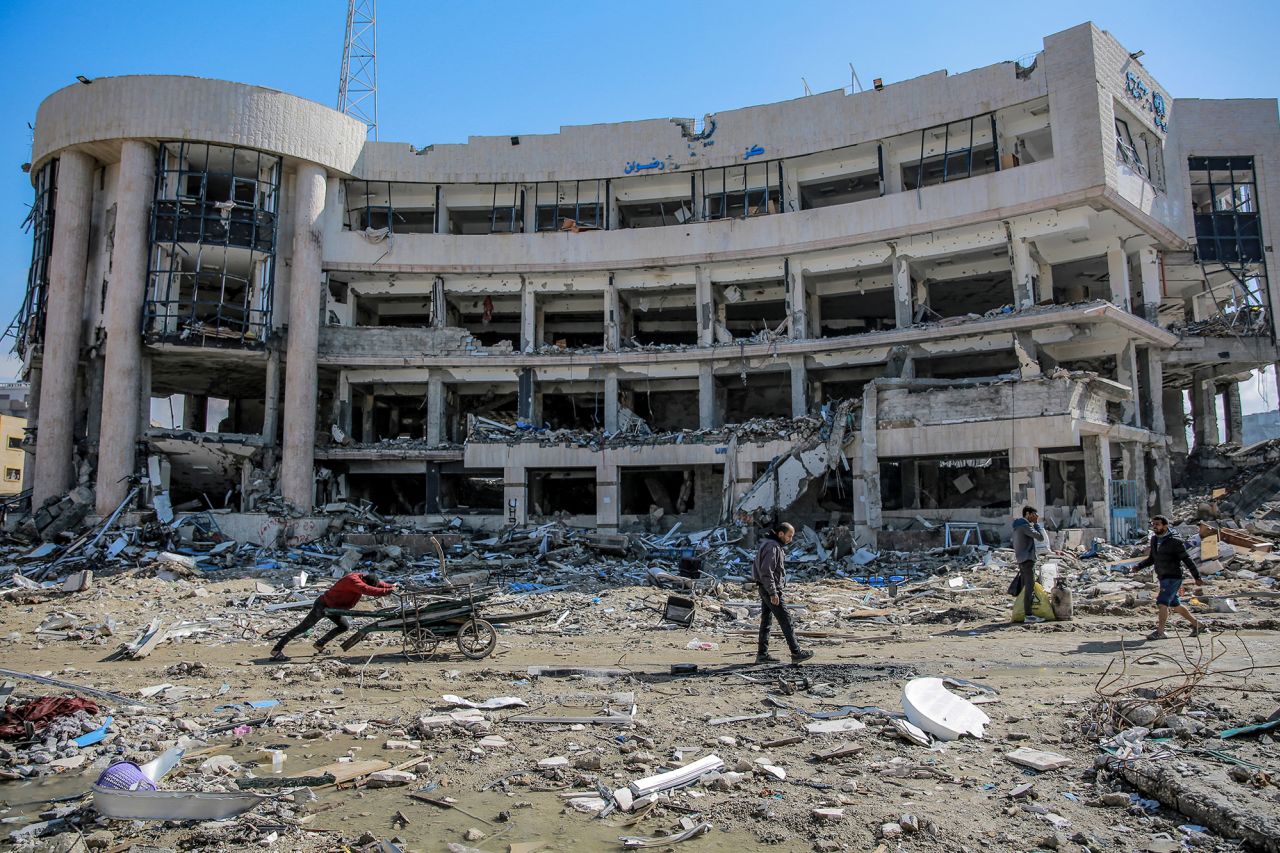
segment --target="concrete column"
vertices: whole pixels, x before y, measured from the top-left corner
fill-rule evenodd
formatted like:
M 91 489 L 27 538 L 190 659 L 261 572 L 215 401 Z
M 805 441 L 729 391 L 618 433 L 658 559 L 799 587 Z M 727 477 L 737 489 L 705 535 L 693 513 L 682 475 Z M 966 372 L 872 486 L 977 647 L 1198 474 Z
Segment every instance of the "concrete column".
M 782 180 L 783 185 L 782 210 L 789 212 L 802 210 L 802 202 L 798 177 L 798 172 L 796 168 L 788 167 L 783 169 Z
M 1031 258 L 1030 245 L 1025 238 L 1010 235 L 1008 243 L 1013 285 L 1013 303 L 1016 309 L 1020 310 L 1032 307 L 1036 301 L 1038 265 Z
M 1014 444 L 1009 449 L 1011 507 L 1015 516 L 1020 517 L 1022 506 L 1033 506 L 1043 512 L 1045 496 L 1044 479 L 1038 447 Z
M 49 265 L 49 287 L 45 324 L 33 484 L 33 507 L 37 508 L 51 497 L 62 497 L 74 484 L 74 444 L 76 379 L 80 348 L 92 200 L 93 158 L 77 151 L 66 150 L 60 154 L 56 182 L 57 200 L 52 249 Z
M 145 435 L 151 424 L 151 405 L 152 365 L 151 358 L 144 355 L 141 361 L 139 374 L 138 421 L 139 436 Z M 232 411 L 228 413 L 234 415 L 235 405 L 233 401 Z
M 1140 396 L 1137 348 L 1133 341 L 1128 341 L 1116 356 L 1117 364 L 1117 372 L 1116 381 L 1131 389 L 1128 398 L 1121 403 L 1122 420 L 1125 424 L 1141 428 L 1142 422 L 1139 401 Z
M 616 433 L 618 429 L 619 413 L 619 382 L 616 368 L 609 368 L 604 377 L 603 399 L 604 417 L 604 429 L 606 433 Z
M 893 289 L 895 305 L 895 323 L 897 328 L 905 328 L 912 325 L 914 317 L 913 291 L 910 270 L 909 258 L 899 255 L 895 251 L 890 258 L 893 275 Z
M 620 471 L 617 465 L 601 461 L 596 468 L 596 494 L 597 498 L 596 517 L 596 529 L 602 533 L 617 533 L 620 521 Z
M 1124 478 L 1136 481 L 1137 487 L 1137 522 L 1139 530 L 1146 530 L 1149 514 L 1149 493 L 1147 479 L 1145 446 L 1138 442 L 1125 442 L 1122 446 L 1122 461 L 1124 468 Z
M 1238 382 L 1230 382 L 1225 389 L 1225 418 L 1227 434 L 1226 440 L 1240 445 L 1244 444 L 1243 422 L 1244 416 L 1242 405 L 1240 386 Z
M 606 182 L 608 229 L 614 230 L 622 228 L 620 220 L 620 214 L 618 198 L 610 180 Z
M 711 347 L 715 340 L 714 336 L 715 308 L 710 273 L 709 269 L 699 265 L 695 270 L 695 303 L 697 322 L 698 347 Z
M 517 412 L 520 419 L 528 422 L 534 420 L 534 401 L 535 391 L 534 372 L 532 368 L 525 368 L 518 373 L 517 392 Z
M 1139 251 L 1138 258 L 1140 277 L 1140 285 L 1143 305 L 1142 316 L 1153 324 L 1158 324 L 1158 311 L 1162 296 L 1162 290 L 1159 255 L 1156 249 L 1152 247 L 1145 247 Z
M 139 434 L 138 401 L 141 395 L 142 341 L 140 324 L 146 285 L 150 202 L 154 189 L 155 151 L 147 143 L 129 140 L 122 143 L 112 266 L 104 311 L 106 334 L 101 431 L 99 447 L 96 494 L 96 511 L 101 516 L 109 515 L 125 498 L 129 489 L 126 479 L 137 471 L 136 451 Z
M 1173 505 L 1171 474 L 1169 455 L 1163 447 L 1155 446 L 1151 449 L 1149 463 L 1155 488 L 1155 498 L 1154 509 L 1156 513 L 1168 515 L 1172 513 Z
M 719 419 L 716 402 L 716 393 L 713 366 L 710 361 L 699 363 L 698 388 L 699 420 L 699 429 L 712 429 L 718 426 Z
M 286 502 L 306 514 L 313 509 L 315 427 L 317 388 L 317 354 L 322 283 L 322 234 L 320 222 L 325 202 L 325 172 L 318 166 L 304 162 L 298 167 L 294 197 L 294 223 L 284 410 L 283 415 L 284 428 L 281 491 Z
M 1169 452 L 1185 454 L 1189 451 L 1186 433 L 1186 411 L 1184 395 L 1182 391 L 1174 389 L 1165 389 L 1162 394 L 1165 426 L 1165 431 L 1170 441 Z
M 1038 288 L 1037 301 L 1053 300 L 1055 296 L 1054 293 L 1054 282 L 1052 268 L 1052 264 L 1045 261 L 1038 261 Z
M 1128 261 L 1120 240 L 1117 238 L 1112 240 L 1106 254 L 1110 288 L 1109 301 L 1127 311 L 1130 307 L 1130 290 Z
M 808 410 L 807 372 L 803 355 L 790 357 L 791 415 L 794 418 L 804 417 Z
M 1149 419 L 1148 429 L 1159 435 L 1164 435 L 1167 429 L 1165 423 L 1165 362 L 1161 360 L 1160 351 L 1152 347 L 1142 347 L 1142 360 L 1147 369 L 1147 387 L 1143 389 L 1143 410 L 1147 412 Z
M 1086 487 L 1086 499 L 1095 527 L 1101 527 L 1110 534 L 1111 455 L 1111 443 L 1108 437 L 1100 435 L 1083 435 L 1082 440 L 1084 456 Z
M 435 446 L 444 443 L 446 418 L 445 391 L 443 376 L 440 371 L 434 369 L 429 372 L 427 394 L 427 422 L 426 437 L 428 445 Z
M 619 350 L 621 338 L 620 329 L 622 307 L 618 289 L 611 274 L 603 296 L 604 300 L 604 347 L 605 351 L 615 352 Z
M 854 532 L 860 543 L 875 548 L 878 532 L 882 525 L 882 503 L 881 499 L 877 433 L 878 425 L 878 386 L 874 381 L 868 383 L 864 390 L 860 429 L 857 441 L 856 463 L 853 475 L 853 508 Z
M 438 329 L 447 326 L 447 302 L 444 289 L 444 280 L 442 276 L 436 276 L 433 282 L 431 308 L 432 327 Z
M 526 524 L 528 519 L 528 507 L 526 479 L 526 469 L 522 466 L 509 466 L 504 468 L 504 516 L 507 524 L 513 524 L 518 526 Z
M 437 185 L 436 189 L 435 232 L 438 234 L 450 234 L 451 230 L 449 218 L 448 195 L 448 187 L 444 185 Z
M 339 374 L 333 420 L 346 435 L 349 440 L 354 440 L 352 436 L 352 394 L 349 371 L 341 370 Z
M 265 392 L 263 429 L 262 434 L 268 447 L 276 447 L 279 421 L 279 401 L 281 366 L 280 361 L 280 353 L 277 347 L 272 346 L 268 353 L 265 376 Z M 346 427 L 350 432 L 350 412 L 348 418 Z
M 1039 361 L 1039 347 L 1030 332 L 1018 332 L 1014 334 L 1013 346 L 1014 352 L 1019 361 L 1021 378 L 1027 379 L 1040 377 L 1042 373 Z
M 804 279 L 799 260 L 788 259 L 788 274 L 786 283 L 787 303 L 787 310 L 790 322 L 790 337 L 797 340 L 810 338 L 808 309 Z
M 361 443 L 368 444 L 376 442 L 374 414 L 375 404 L 375 395 L 371 392 L 364 392 L 363 397 L 362 410 Z
M 704 221 L 706 217 L 705 202 L 705 185 L 703 172 L 699 171 L 693 174 L 691 181 L 693 196 L 692 200 L 693 216 L 693 221 Z
M 528 353 L 533 352 L 537 346 L 537 311 L 536 296 L 530 284 L 526 281 L 523 285 L 521 293 L 521 351 Z
M 1191 397 L 1192 405 L 1193 430 L 1196 449 L 1214 447 L 1221 443 L 1217 417 L 1217 393 L 1211 371 L 1202 369 L 1194 372 Z

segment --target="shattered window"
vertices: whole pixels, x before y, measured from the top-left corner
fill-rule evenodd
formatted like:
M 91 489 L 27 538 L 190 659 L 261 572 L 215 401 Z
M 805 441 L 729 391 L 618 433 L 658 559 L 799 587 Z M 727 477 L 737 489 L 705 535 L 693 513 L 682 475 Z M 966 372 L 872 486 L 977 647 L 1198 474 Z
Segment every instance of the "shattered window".
M 436 231 L 435 203 L 436 205 L 436 184 L 351 180 L 344 183 L 346 203 L 346 229 L 356 231 L 377 231 L 385 229 L 388 234 L 430 234 Z
M 281 161 L 277 156 L 250 149 L 182 142 L 160 144 L 152 216 L 145 331 L 149 339 L 206 346 L 263 346 L 271 325 Z
M 903 190 L 913 190 L 998 171 L 994 117 L 991 113 L 924 129 L 920 133 L 918 159 L 902 165 Z
M 38 345 L 43 341 L 45 312 L 47 304 L 49 262 L 51 257 L 56 193 L 55 183 L 58 161 L 52 160 L 38 171 L 34 184 L 35 197 L 24 226 L 29 229 L 33 236 L 32 256 L 23 304 L 6 335 L 11 334 L 15 337 L 14 348 L 19 357 L 24 357 L 27 345 Z
M 568 230 L 573 231 L 602 229 L 606 227 L 605 212 L 606 182 L 602 180 L 581 180 L 561 182 L 541 182 L 534 185 L 534 199 L 536 214 L 536 230 L 540 232 Z
M 751 217 L 781 212 L 782 178 L 781 162 L 770 161 L 704 170 L 703 177 L 705 219 L 710 220 Z
M 1190 157 L 1188 165 L 1199 258 L 1203 261 L 1218 261 L 1226 264 L 1239 263 L 1263 263 L 1262 231 L 1258 211 L 1253 157 Z

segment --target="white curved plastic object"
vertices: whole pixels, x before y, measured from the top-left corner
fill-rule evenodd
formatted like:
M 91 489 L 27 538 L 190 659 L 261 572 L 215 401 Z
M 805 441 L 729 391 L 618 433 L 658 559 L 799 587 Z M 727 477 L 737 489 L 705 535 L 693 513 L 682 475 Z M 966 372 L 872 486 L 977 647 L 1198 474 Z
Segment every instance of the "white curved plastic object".
M 955 740 L 965 733 L 981 739 L 984 735 L 983 729 L 991 719 L 975 705 L 947 690 L 941 678 L 916 678 L 907 683 L 903 690 L 902 702 L 907 719 L 916 726 L 942 740 Z

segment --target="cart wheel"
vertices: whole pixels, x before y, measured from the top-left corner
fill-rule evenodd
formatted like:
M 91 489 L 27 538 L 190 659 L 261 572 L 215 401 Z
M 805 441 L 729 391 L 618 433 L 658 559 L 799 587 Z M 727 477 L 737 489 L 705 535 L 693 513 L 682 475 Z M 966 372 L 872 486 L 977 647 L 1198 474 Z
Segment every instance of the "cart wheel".
M 457 636 L 457 643 L 460 651 L 465 657 L 475 660 L 481 659 L 489 655 L 495 647 L 497 642 L 497 636 L 496 631 L 490 623 L 482 619 L 473 618 L 461 626 Z
M 408 628 L 403 634 L 403 653 L 408 660 L 416 662 L 424 660 L 434 654 L 439 642 L 439 637 L 430 630 L 424 627 Z

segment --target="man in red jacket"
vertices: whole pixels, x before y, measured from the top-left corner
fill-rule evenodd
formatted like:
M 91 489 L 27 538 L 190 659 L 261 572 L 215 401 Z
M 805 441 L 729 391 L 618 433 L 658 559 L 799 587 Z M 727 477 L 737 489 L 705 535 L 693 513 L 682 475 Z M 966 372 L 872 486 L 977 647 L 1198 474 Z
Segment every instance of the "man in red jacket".
M 271 661 L 288 661 L 284 649 L 288 642 L 305 632 L 327 616 L 336 626 L 315 643 L 316 652 L 322 653 L 326 644 L 351 627 L 345 616 L 325 613 L 326 608 L 346 610 L 354 608 L 364 595 L 379 597 L 387 595 L 396 590 L 396 585 L 383 582 L 374 575 L 353 572 L 344 576 L 327 591 L 319 596 L 303 621 L 282 636 L 272 649 Z

